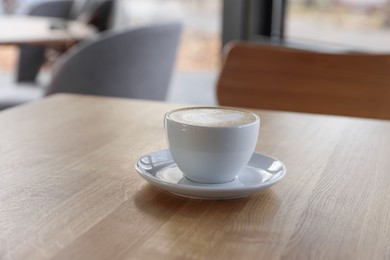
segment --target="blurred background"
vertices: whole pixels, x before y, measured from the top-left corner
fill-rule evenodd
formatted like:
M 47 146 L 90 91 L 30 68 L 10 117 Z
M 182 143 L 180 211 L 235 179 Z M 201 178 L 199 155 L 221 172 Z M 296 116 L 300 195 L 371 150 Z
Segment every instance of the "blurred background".
M 183 103 L 200 104 L 215 104 L 214 86 L 221 63 L 221 51 L 224 43 L 236 39 L 259 41 L 283 40 L 289 44 L 303 48 L 316 48 L 328 51 L 348 50 L 353 51 L 386 52 L 390 51 L 390 0 L 312 0 L 266 1 L 269 5 L 263 5 L 259 7 L 256 1 L 242 0 L 120 0 L 116 2 L 113 24 L 115 28 L 135 27 L 151 23 L 168 20 L 179 20 L 183 23 L 184 28 L 175 69 L 167 101 Z M 14 76 L 18 52 L 18 47 L 0 45 L 0 84 L 15 80 Z M 1 0 L 0 14 L 23 14 L 29 4 L 44 0 Z M 50 77 L 50 64 L 45 64 L 39 76 L 39 84 L 46 84 Z M 255 34 L 252 29 L 260 23 L 264 26 L 267 21 L 272 21 L 270 32 L 260 36 L 258 30 Z

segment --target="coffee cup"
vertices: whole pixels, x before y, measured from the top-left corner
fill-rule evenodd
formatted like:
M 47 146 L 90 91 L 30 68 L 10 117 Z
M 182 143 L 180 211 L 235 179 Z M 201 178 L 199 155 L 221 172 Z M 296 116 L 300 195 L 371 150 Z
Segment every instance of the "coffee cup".
M 258 116 L 250 112 L 242 110 L 236 109 L 216 107 L 190 107 L 174 110 L 166 113 L 164 120 L 169 149 L 173 159 L 186 178 L 194 182 L 207 183 L 223 183 L 232 181 L 248 163 L 255 149 L 259 132 L 260 120 Z

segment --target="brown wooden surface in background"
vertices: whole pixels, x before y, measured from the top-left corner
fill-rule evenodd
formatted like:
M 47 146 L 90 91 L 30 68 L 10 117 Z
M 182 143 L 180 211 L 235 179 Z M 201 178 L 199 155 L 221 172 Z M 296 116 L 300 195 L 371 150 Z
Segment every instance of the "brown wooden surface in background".
M 343 115 L 362 117 L 390 119 L 390 55 L 368 54 L 331 54 L 302 51 L 267 45 L 237 42 L 231 45 L 227 51 L 217 88 L 218 99 L 220 104 L 225 105 L 289 111 Z

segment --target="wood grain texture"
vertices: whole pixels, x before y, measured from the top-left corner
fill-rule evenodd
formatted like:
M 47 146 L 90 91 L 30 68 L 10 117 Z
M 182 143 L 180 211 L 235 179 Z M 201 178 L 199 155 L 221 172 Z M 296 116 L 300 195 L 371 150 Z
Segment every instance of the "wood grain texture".
M 318 53 L 260 44 L 236 42 L 230 45 L 226 52 L 222 69 L 217 86 L 217 93 L 219 104 L 224 105 L 299 112 L 329 114 L 371 118 L 390 119 L 390 55 L 368 54 L 340 54 Z
M 180 105 L 145 101 L 73 95 L 55 95 L 44 100 L 0 112 L 0 259 L 260 259 L 390 259 L 390 191 L 390 121 L 257 110 L 252 110 L 261 117 L 262 123 L 257 150 L 280 159 L 287 165 L 288 173 L 281 182 L 267 190 L 242 199 L 223 201 L 206 201 L 179 197 L 153 187 L 139 177 L 134 168 L 135 161 L 144 154 L 167 147 L 162 120 L 164 113 Z

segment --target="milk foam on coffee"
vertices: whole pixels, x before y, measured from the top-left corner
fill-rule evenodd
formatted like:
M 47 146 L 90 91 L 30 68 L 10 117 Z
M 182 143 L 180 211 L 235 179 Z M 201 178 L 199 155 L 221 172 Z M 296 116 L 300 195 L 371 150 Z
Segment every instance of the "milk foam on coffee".
M 174 111 L 169 116 L 171 119 L 180 123 L 202 126 L 218 127 L 222 127 L 237 126 L 249 124 L 254 122 L 258 119 L 255 115 L 249 112 L 238 110 L 223 108 L 188 108 Z

